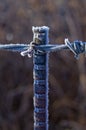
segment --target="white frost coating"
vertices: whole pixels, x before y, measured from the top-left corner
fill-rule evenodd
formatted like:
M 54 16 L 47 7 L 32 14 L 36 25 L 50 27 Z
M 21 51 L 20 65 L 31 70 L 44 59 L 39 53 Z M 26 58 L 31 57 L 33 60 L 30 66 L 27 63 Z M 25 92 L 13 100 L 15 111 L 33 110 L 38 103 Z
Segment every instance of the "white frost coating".
M 49 29 L 49 27 L 45 26 L 40 27 L 36 27 L 32 26 L 32 29 L 33 33 L 35 29 L 36 30 L 42 31 L 43 30 L 48 31 Z

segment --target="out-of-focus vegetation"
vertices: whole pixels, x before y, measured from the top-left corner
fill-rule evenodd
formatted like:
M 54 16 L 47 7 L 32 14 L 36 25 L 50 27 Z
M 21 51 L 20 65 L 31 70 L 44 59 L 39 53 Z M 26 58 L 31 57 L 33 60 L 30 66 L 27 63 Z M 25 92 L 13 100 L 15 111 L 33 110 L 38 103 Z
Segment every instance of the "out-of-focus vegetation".
M 40 26 L 45 25 L 50 27 L 50 43 L 64 43 L 64 38 L 68 37 L 70 41 L 79 40 L 86 41 L 86 0 L 28 0 L 4 0 L 0 2 L 0 42 L 4 44 L 5 43 L 23 43 L 32 41 L 32 35 L 33 35 L 31 30 L 32 26 Z M 50 117 L 49 115 L 50 121 L 50 130 L 86 130 L 86 69 L 85 64 L 86 66 L 86 58 L 82 55 L 78 61 L 74 57 L 74 55 L 70 52 L 64 51 L 60 51 L 62 52 L 57 52 L 50 54 L 49 71 L 49 96 L 50 102 L 49 109 Z M 28 59 L 27 57 L 22 57 L 18 54 L 13 53 L 9 52 L 1 51 L 0 54 L 0 130 L 33 130 L 33 87 L 32 82 L 33 84 L 32 69 L 32 59 Z

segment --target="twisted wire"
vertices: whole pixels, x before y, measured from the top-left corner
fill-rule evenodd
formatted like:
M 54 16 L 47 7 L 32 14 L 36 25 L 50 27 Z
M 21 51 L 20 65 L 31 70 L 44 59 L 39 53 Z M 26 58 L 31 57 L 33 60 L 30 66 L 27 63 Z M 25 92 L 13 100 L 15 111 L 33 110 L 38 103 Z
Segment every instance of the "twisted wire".
M 65 44 L 53 44 L 43 45 L 39 45 L 33 44 L 33 40 L 30 44 L 3 44 L 5 45 L 0 44 L 0 50 L 4 50 L 16 52 L 20 52 L 22 56 L 28 55 L 28 57 L 31 57 L 34 50 L 38 50 L 40 52 L 44 52 L 42 53 L 49 52 L 58 51 L 66 49 L 72 51 L 74 53 L 75 57 L 75 58 L 79 59 L 78 58 L 81 53 L 85 53 L 86 51 L 86 42 L 78 41 L 78 40 L 71 43 L 70 43 L 68 39 L 65 39 Z
M 17 52 L 21 52 L 28 49 L 29 45 L 27 44 L 2 44 L 4 45 L 0 44 L 0 50 L 4 50 Z

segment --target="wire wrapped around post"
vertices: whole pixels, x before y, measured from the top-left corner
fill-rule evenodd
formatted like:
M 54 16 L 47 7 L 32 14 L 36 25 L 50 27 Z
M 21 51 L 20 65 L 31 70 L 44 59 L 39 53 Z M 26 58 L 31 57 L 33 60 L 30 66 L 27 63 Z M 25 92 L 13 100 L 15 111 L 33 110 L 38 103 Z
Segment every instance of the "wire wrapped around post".
M 34 67 L 33 71 L 34 83 L 34 130 L 48 130 L 48 53 L 46 52 L 35 50 L 34 49 L 33 57 L 33 61 Z M 48 44 L 49 40 L 48 41 L 48 36 L 49 28 L 45 26 L 41 27 L 33 27 L 33 34 L 34 34 L 33 38 L 33 42 L 37 45 L 44 45 Z

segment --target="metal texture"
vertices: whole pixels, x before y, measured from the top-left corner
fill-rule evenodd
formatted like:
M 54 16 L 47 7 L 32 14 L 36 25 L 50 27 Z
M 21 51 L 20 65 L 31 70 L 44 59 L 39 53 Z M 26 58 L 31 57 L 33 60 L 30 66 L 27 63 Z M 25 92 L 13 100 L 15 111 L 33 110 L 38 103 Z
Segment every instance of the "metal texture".
M 39 52 L 38 50 L 34 50 L 33 55 L 33 63 L 34 67 L 33 71 L 34 83 L 34 130 L 48 130 L 48 53 L 46 52 Z M 45 27 L 33 27 L 33 34 L 34 32 L 33 42 L 36 43 L 37 47 L 39 45 L 47 45 L 48 43 L 48 34 L 49 28 L 44 26 Z

